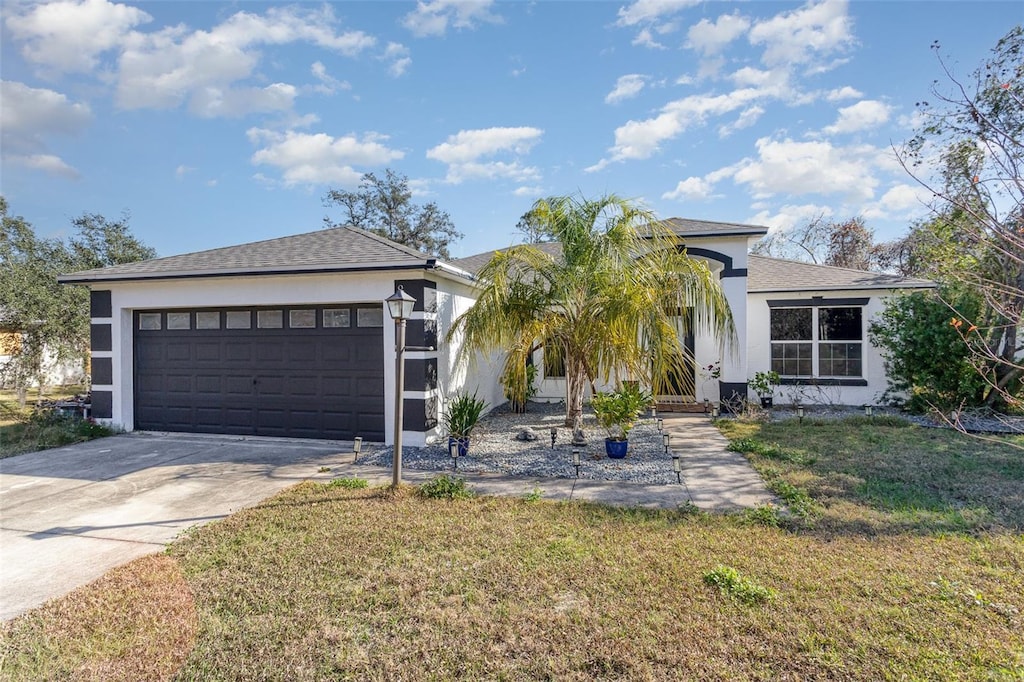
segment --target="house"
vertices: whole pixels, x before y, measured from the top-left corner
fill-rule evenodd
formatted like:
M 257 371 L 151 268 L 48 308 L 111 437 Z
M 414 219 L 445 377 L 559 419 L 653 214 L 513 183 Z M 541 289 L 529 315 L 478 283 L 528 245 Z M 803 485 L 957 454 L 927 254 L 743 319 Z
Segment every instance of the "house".
M 253 243 L 68 274 L 59 281 L 90 287 L 93 415 L 130 430 L 148 430 L 389 441 L 394 408 L 395 334 L 383 301 L 400 286 L 418 301 L 407 330 L 406 345 L 423 349 L 406 352 L 403 431 L 405 444 L 422 444 L 434 439 L 444 396 L 460 389 L 476 390 L 491 406 L 503 402 L 500 358 L 482 358 L 470 365 L 458 362 L 458 343 L 439 343 L 455 318 L 474 304 L 475 274 L 490 254 L 445 262 L 357 228 L 340 227 Z M 768 230 L 757 226 L 676 219 L 667 221 L 691 256 L 705 260 L 719 277 L 735 319 L 737 339 L 723 351 L 716 338 L 686 338 L 699 366 L 721 360 L 721 382 L 696 382 L 696 395 L 675 398 L 690 400 L 719 399 L 719 390 L 746 395 L 748 377 L 755 371 L 777 368 L 788 383 L 835 387 L 844 402 L 857 404 L 876 398 L 886 387 L 883 362 L 866 337 L 867 323 L 894 289 L 930 287 L 928 282 L 750 256 L 748 247 Z M 539 399 L 564 398 L 564 379 L 541 373 Z

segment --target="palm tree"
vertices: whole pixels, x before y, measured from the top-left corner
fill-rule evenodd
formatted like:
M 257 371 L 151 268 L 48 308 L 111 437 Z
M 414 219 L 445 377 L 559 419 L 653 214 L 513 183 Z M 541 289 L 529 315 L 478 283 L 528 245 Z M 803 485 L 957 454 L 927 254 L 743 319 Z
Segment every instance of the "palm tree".
M 679 250 L 677 237 L 648 211 L 613 194 L 590 200 L 573 195 L 538 200 L 529 213 L 552 241 L 540 244 L 522 244 L 497 252 L 477 275 L 483 286 L 473 307 L 457 318 L 448 334 L 449 341 L 463 334 L 463 355 L 505 350 L 504 383 L 524 381 L 527 357 L 539 347 L 562 354 L 567 384 L 565 425 L 579 428 L 586 390 L 598 377 L 605 381 L 630 378 L 658 388 L 687 361 L 681 340 L 686 324 L 716 333 L 723 344 L 735 337 L 731 313 L 717 279 L 705 264 L 689 258 Z M 687 307 L 693 310 L 692 317 L 680 314 Z

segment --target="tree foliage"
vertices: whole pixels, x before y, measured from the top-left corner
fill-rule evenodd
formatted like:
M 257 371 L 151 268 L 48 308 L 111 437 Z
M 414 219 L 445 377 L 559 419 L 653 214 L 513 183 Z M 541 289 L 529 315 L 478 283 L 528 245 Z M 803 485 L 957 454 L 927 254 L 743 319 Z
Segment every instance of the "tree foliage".
M 958 79 L 940 55 L 938 59 L 945 80 L 936 80 L 932 90 L 937 102 L 921 102 L 917 105 L 924 123 L 916 136 L 897 152 L 905 169 L 934 195 L 933 220 L 914 236 L 917 241 L 903 246 L 904 262 L 914 262 L 915 249 L 957 251 L 958 255 L 939 262 L 939 275 L 978 293 L 982 303 L 976 313 L 958 310 L 954 301 L 947 301 L 954 314 L 953 325 L 974 357 L 974 363 L 981 373 L 993 366 L 994 374 L 981 374 L 992 389 L 990 403 L 998 396 L 1008 404 L 1019 406 L 1024 368 L 1021 359 L 1024 347 L 1021 330 L 1024 307 L 1024 180 L 1021 175 L 1024 146 L 1024 28 L 1016 25 L 997 44 L 990 59 L 967 79 Z M 918 254 L 917 264 L 928 262 Z
M 376 176 L 373 172 L 364 174 L 357 191 L 331 189 L 323 198 L 324 207 L 339 206 L 342 210 L 342 220 L 336 223 L 328 216 L 323 219 L 327 227 L 351 226 L 363 229 L 419 251 L 444 258 L 450 258 L 449 245 L 464 235 L 456 230 L 449 215 L 432 202 L 421 206 L 412 202 L 412 196 L 407 177 L 387 168 L 384 178 Z
M 553 239 L 552 245 L 521 244 L 496 253 L 478 274 L 482 286 L 475 305 L 456 320 L 447 338 L 464 335 L 464 353 L 505 351 L 505 380 L 525 381 L 527 358 L 540 347 L 563 356 L 567 390 L 566 425 L 578 427 L 586 391 L 597 380 L 640 380 L 658 389 L 671 373 L 693 359 L 681 355 L 683 327 L 690 318 L 694 326 L 714 332 L 723 343 L 735 337 L 731 313 L 718 281 L 706 265 L 679 252 L 675 235 L 649 212 L 613 194 L 593 200 L 575 196 L 552 197 L 535 202 L 530 214 Z M 693 307 L 693 316 L 682 316 L 678 311 Z
M 872 270 L 880 268 L 880 257 L 885 247 L 875 244 L 873 232 L 866 225 L 861 217 L 850 218 L 842 222 L 828 221 L 822 214 L 793 229 L 774 232 L 763 239 L 754 247 L 753 252 L 774 257 L 785 258 L 859 270 Z
M 975 314 L 981 306 L 980 296 L 964 290 L 942 290 L 941 295 L 934 292 L 916 292 L 887 299 L 882 315 L 870 322 L 869 332 L 872 342 L 881 348 L 885 360 L 889 387 L 886 396 L 891 400 L 902 400 L 905 396 L 908 409 L 919 412 L 935 408 L 943 410 L 950 408 L 977 407 L 985 402 L 989 388 L 975 366 L 971 351 L 951 324 L 949 301 L 966 314 Z
M 7 200 L 0 196 L 0 330 L 19 334 L 20 338 L 11 361 L 0 367 L 0 381 L 14 385 L 23 391 L 27 384 L 34 381 L 43 386 L 46 361 L 63 362 L 83 359 L 89 351 L 89 297 L 86 288 L 61 285 L 56 281 L 59 274 L 152 258 L 157 254 L 131 235 L 127 215 L 112 223 L 98 214 L 84 214 L 72 221 L 77 231 L 67 242 L 39 237 L 24 218 L 10 214 Z

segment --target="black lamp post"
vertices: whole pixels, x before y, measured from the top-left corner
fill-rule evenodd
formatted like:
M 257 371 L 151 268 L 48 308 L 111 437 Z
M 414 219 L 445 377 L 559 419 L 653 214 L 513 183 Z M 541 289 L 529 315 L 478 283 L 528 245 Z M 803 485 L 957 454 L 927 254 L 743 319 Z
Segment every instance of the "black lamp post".
M 400 486 L 402 470 L 402 437 L 403 417 L 404 361 L 406 322 L 411 316 L 417 299 L 404 292 L 402 286 L 398 286 L 396 292 L 391 296 L 385 299 L 391 316 L 395 323 L 395 351 L 396 355 L 395 378 L 394 450 L 393 461 L 393 478 L 392 487 Z

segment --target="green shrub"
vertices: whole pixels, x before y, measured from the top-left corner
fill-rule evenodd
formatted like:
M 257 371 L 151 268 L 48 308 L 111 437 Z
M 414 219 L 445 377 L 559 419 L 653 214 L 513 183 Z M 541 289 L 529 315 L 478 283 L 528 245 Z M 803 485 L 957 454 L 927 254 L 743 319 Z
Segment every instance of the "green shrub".
M 783 520 L 781 516 L 779 508 L 771 504 L 765 504 L 744 511 L 743 516 L 744 520 L 751 524 L 771 528 L 781 528 Z
M 717 588 L 721 594 L 733 600 L 746 605 L 754 605 L 766 603 L 777 598 L 777 594 L 774 590 L 760 585 L 751 579 L 745 578 L 735 569 L 727 566 L 720 565 L 703 575 L 704 584 Z
M 474 496 L 473 492 L 466 487 L 465 479 L 459 478 L 454 478 L 450 477 L 446 474 L 442 474 L 421 485 L 418 490 L 421 496 L 432 499 L 467 499 Z
M 445 430 L 450 437 L 457 438 L 469 437 L 472 431 L 476 426 L 486 406 L 485 402 L 477 397 L 476 393 L 471 395 L 463 393 L 456 395 L 450 399 L 442 418 L 442 422 Z
M 780 461 L 785 461 L 804 466 L 814 464 L 816 458 L 798 450 L 783 447 L 775 443 L 767 443 L 750 438 L 740 438 L 729 441 L 729 449 L 738 452 L 755 454 L 765 458 Z
M 640 413 L 652 404 L 653 398 L 651 394 L 643 390 L 636 383 L 624 383 L 620 389 L 609 393 L 598 393 L 591 399 L 591 404 L 598 422 L 608 433 L 609 437 L 615 440 L 626 440 Z

